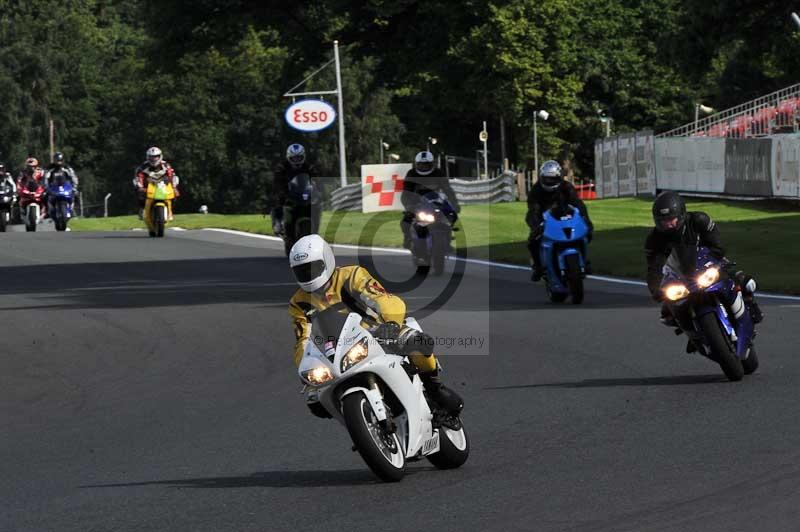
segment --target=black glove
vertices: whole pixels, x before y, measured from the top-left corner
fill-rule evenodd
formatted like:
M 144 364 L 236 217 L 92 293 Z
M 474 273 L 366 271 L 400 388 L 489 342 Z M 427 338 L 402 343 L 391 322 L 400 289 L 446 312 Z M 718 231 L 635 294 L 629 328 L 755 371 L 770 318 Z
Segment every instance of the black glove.
M 376 326 L 372 332 L 372 334 L 376 339 L 383 340 L 393 340 L 397 338 L 401 329 L 400 325 L 395 322 L 385 322 Z

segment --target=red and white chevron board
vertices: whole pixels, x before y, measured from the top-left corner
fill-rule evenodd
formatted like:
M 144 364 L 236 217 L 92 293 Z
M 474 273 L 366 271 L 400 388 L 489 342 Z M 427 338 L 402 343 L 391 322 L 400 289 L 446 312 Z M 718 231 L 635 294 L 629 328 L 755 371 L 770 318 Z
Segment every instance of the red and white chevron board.
M 402 164 L 366 165 L 361 166 L 362 200 L 362 212 L 397 211 L 403 210 L 401 199 L 404 177 L 413 166 L 408 163 Z

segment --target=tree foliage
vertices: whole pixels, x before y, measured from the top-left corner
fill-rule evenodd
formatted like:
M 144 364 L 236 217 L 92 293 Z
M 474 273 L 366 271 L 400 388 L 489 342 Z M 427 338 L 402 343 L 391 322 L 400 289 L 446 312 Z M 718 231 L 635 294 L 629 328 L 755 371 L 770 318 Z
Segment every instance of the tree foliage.
M 188 210 L 205 203 L 218 211 L 264 211 L 274 171 L 290 141 L 306 143 L 312 161 L 324 175 L 338 175 L 338 128 L 301 136 L 283 123 L 286 90 L 331 59 L 333 39 L 341 42 L 349 175 L 359 175 L 359 165 L 378 162 L 381 138 L 407 162 L 432 136 L 440 139 L 436 149 L 452 155 L 474 156 L 482 120 L 489 123 L 491 159 L 500 159 L 499 118 L 505 121 L 508 157 L 515 166 L 529 166 L 533 160 L 532 112 L 546 108 L 552 118 L 539 126 L 540 157 L 572 158 L 581 173 L 591 173 L 593 140 L 602 134 L 598 111 L 611 115 L 616 131 L 652 128 L 660 131 L 690 121 L 695 101 L 721 109 L 793 83 L 800 61 L 800 38 L 789 17 L 792 7 L 775 0 L 752 2 L 741 0 L 699 3 L 686 0 L 467 0 L 460 2 L 401 0 L 322 0 L 315 2 L 224 0 L 28 0 L 24 2 L 0 0 L 0 160 L 17 170 L 28 155 L 49 161 L 48 124 L 54 121 L 56 149 L 64 151 L 81 178 L 89 204 L 111 191 L 115 212 L 133 210 L 130 179 L 147 146 L 158 144 L 183 180 L 185 195 L 178 208 Z M 303 88 L 328 90 L 336 86 L 332 68 L 324 69 Z

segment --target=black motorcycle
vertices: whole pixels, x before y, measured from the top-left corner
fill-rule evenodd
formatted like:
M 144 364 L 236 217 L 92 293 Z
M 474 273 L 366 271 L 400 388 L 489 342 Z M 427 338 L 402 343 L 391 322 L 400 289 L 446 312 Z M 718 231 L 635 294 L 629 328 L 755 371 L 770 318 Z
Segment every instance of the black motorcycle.
M 426 275 L 432 267 L 435 276 L 443 273 L 446 256 L 451 252 L 451 245 L 453 226 L 458 218 L 454 208 L 444 193 L 432 191 L 424 195 L 421 202 L 414 209 L 414 216 L 411 222 L 411 250 L 414 263 L 417 268 L 417 275 Z
M 0 232 L 5 232 L 7 225 L 9 225 L 11 221 L 12 206 L 14 205 L 15 199 L 15 195 L 14 190 L 10 183 L 4 180 L 5 181 L 0 182 Z
M 313 179 L 306 173 L 294 176 L 289 182 L 287 200 L 283 207 L 283 232 L 281 236 L 284 241 L 285 251 L 287 255 L 296 241 L 305 236 L 318 233 L 320 227 L 322 210 L 322 195 Z

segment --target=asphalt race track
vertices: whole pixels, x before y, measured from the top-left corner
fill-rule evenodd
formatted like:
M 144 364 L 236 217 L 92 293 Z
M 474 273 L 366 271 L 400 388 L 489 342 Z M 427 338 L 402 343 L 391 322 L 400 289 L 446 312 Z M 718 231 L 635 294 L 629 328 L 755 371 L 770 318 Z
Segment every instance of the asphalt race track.
M 13 233 L 0 236 L 0 531 L 253 531 L 304 530 L 691 531 L 798 530 L 800 518 L 800 362 L 793 342 L 800 327 L 800 304 L 784 300 L 762 300 L 767 315 L 758 339 L 761 369 L 740 383 L 728 383 L 714 363 L 684 352 L 685 341 L 657 322 L 658 311 L 641 287 L 590 281 L 584 306 L 547 304 L 542 286 L 530 283 L 526 272 L 469 264 L 462 274 L 427 282 L 404 296 L 427 330 L 441 340 L 446 380 L 464 395 L 472 454 L 464 468 L 438 472 L 426 462 L 413 463 L 401 484 L 379 484 L 351 447 L 347 432 L 335 422 L 314 418 L 305 409 L 291 355 L 293 337 L 285 305 L 294 288 L 278 242 L 209 231 L 170 232 L 164 240 L 149 239 L 145 233 Z M 376 256 L 377 267 L 390 281 L 401 282 L 411 266 L 407 256 Z M 354 263 L 355 251 L 337 250 L 339 263 Z M 439 310 L 426 309 L 443 293 L 447 303 Z

